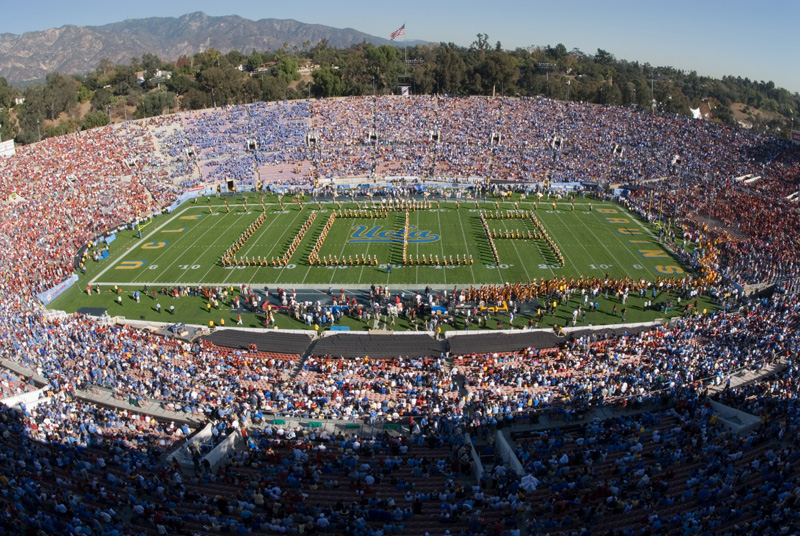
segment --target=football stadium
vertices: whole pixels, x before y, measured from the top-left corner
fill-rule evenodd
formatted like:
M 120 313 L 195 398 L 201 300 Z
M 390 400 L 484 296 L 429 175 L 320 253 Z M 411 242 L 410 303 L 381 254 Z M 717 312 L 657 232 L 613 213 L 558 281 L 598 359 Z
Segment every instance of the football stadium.
M 792 534 L 798 529 L 798 385 L 800 213 L 796 201 L 800 155 L 791 142 L 748 130 L 676 116 L 541 98 L 418 96 L 373 96 L 228 106 L 126 122 L 21 146 L 0 162 L 3 259 L 0 380 L 0 524 L 8 534 L 498 534 Z

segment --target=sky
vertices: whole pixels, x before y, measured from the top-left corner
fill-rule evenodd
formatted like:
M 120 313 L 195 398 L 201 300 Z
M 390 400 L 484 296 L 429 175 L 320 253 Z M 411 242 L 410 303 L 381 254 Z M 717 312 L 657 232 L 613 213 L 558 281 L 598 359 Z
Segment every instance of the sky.
M 0 33 L 19 34 L 67 25 L 100 25 L 135 18 L 178 16 L 200 10 L 211 16 L 237 15 L 254 20 L 266 18 L 289 19 L 341 28 L 348 27 L 383 38 L 406 23 L 406 39 L 453 43 L 469 47 L 479 33 L 488 34 L 490 43 L 501 42 L 503 49 L 564 44 L 568 50 L 578 48 L 589 55 L 603 48 L 619 59 L 696 71 L 700 75 L 716 77 L 730 75 L 762 81 L 770 80 L 794 93 L 800 91 L 800 48 L 796 31 L 800 22 L 800 1 L 796 0 L 692 0 L 653 1 L 649 0 L 573 0 L 566 2 L 534 0 L 454 1 L 306 0 L 302 1 L 244 0 L 225 2 L 202 0 L 136 0 L 132 2 L 37 0 L 30 7 L 8 0 L 0 0 Z

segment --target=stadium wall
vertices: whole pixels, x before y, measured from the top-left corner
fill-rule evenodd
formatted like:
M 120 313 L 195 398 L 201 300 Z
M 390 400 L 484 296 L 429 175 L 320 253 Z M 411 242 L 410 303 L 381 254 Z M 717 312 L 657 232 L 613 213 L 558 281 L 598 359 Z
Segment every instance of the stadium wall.
M 713 400 L 709 400 L 712 407 L 718 415 L 719 422 L 730 432 L 739 435 L 750 432 L 761 425 L 761 419 L 756 416 L 736 409 L 717 402 Z
M 238 428 L 238 423 L 233 424 L 237 429 L 226 437 L 223 441 L 211 450 L 203 459 L 208 462 L 212 470 L 230 454 L 236 451 L 238 445 L 243 439 L 243 434 Z
M 42 396 L 51 388 L 49 386 L 30 392 L 6 398 L 0 401 L 0 402 L 9 407 L 13 407 L 19 404 L 23 404 L 28 408 L 34 407 L 39 404 L 50 400 L 49 398 Z
M 518 475 L 524 474 L 524 468 L 510 446 L 505 436 L 502 432 L 502 430 L 497 430 L 496 434 L 495 447 L 504 463 L 509 465 Z
M 60 283 L 43 292 L 36 295 L 36 296 L 43 305 L 46 306 L 68 289 L 76 282 L 78 281 L 78 274 L 72 274 L 72 275 Z

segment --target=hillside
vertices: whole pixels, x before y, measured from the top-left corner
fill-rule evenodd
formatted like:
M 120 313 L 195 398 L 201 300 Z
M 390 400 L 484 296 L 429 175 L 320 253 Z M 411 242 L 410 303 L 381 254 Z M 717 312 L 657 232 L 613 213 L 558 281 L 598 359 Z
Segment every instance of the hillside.
M 67 74 L 85 73 L 94 69 L 103 58 L 109 58 L 113 64 L 128 64 L 131 58 L 150 53 L 171 61 L 183 55 L 190 56 L 212 47 L 224 53 L 230 51 L 273 50 L 288 44 L 289 48 L 302 47 L 304 43 L 316 44 L 325 38 L 332 47 L 343 48 L 366 41 L 377 45 L 390 44 L 389 40 L 369 35 L 350 28 L 341 29 L 315 24 L 307 24 L 293 20 L 265 19 L 254 21 L 237 16 L 211 17 L 200 11 L 178 17 L 135 19 L 99 26 L 77 26 L 71 25 L 18 35 L 6 33 L 0 35 L 0 75 L 12 83 L 17 83 L 44 78 L 47 73 L 56 72 Z

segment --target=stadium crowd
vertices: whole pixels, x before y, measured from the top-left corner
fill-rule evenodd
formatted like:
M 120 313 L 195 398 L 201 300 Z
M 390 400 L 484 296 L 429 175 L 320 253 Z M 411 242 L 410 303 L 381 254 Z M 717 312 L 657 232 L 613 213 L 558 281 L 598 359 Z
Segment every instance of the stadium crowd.
M 0 160 L 0 245 L 4 252 L 0 304 L 0 357 L 30 370 L 45 383 L 38 401 L 0 410 L 0 526 L 7 534 L 210 534 L 227 533 L 358 534 L 785 534 L 797 529 L 798 389 L 798 209 L 786 196 L 797 189 L 798 150 L 757 133 L 689 119 L 544 100 L 373 97 L 223 108 L 116 125 L 20 147 L 14 157 Z M 556 349 L 438 357 L 356 360 L 223 348 L 204 341 L 184 343 L 127 326 L 47 312 L 34 297 L 80 270 L 78 251 L 97 237 L 162 211 L 186 188 L 232 179 L 242 184 L 313 186 L 316 178 L 387 176 L 509 179 L 527 188 L 546 188 L 556 182 L 605 180 L 629 185 L 626 203 L 647 218 L 671 219 L 684 227 L 684 237 L 666 237 L 679 255 L 683 239 L 700 245 L 686 259 L 704 266 L 702 278 L 649 282 L 596 280 L 532 282 L 454 292 L 451 299 L 476 304 L 546 295 L 639 292 L 662 284 L 674 292 L 736 294 L 735 306 L 706 314 L 693 310 L 672 325 L 611 337 L 581 336 Z M 244 445 L 221 466 L 186 469 L 165 454 L 182 446 L 195 429 L 153 419 L 140 411 L 147 400 L 212 424 L 218 435 L 242 427 Z M 494 459 L 480 476 L 469 450 L 476 444 L 493 453 L 494 434 L 545 415 L 561 416 L 571 426 L 530 431 L 514 440 L 513 452 L 523 470 L 516 472 L 507 460 Z M 266 417 L 348 420 L 372 424 L 399 423 L 408 433 L 340 432 L 277 425 Z M 726 432 L 708 403 L 709 387 L 721 388 L 718 400 L 762 417 L 761 427 L 738 436 Z M 0 376 L 2 399 L 35 391 L 30 379 L 5 369 Z M 737 371 L 779 368 L 779 372 L 739 389 L 724 388 Z M 130 409 L 100 407 L 83 394 L 107 388 Z M 777 283 L 771 297 L 742 299 L 741 284 Z M 582 420 L 597 408 L 617 408 L 611 420 Z M 747 175 L 761 177 L 749 183 L 735 179 Z

